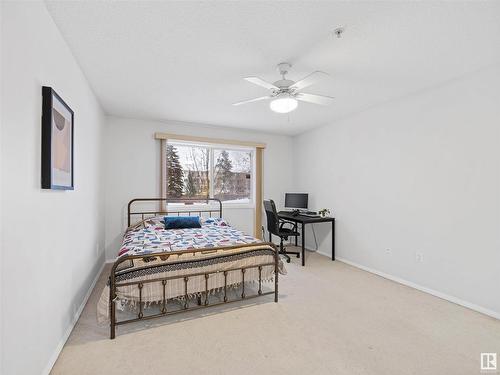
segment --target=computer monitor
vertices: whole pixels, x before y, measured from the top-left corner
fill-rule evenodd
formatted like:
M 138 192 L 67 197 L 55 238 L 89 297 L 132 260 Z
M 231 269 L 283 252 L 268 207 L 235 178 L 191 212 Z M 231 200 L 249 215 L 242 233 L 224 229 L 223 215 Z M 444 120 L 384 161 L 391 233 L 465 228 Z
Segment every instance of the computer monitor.
M 308 207 L 308 194 L 306 193 L 285 193 L 285 208 L 300 209 L 307 209 Z

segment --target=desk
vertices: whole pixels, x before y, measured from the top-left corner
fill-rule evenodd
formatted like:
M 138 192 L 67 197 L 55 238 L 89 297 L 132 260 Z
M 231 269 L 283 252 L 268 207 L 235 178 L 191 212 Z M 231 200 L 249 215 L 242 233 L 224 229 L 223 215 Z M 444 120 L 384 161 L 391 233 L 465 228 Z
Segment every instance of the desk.
M 278 214 L 279 218 L 299 224 L 301 224 L 301 246 L 302 248 L 301 252 L 302 262 L 302 266 L 305 266 L 305 225 L 310 224 L 331 222 L 332 226 L 332 261 L 336 260 L 335 259 L 335 218 L 331 217 L 311 217 L 299 215 L 294 217 L 291 212 L 284 211 L 280 211 Z M 296 239 L 296 246 L 297 244 L 297 237 Z

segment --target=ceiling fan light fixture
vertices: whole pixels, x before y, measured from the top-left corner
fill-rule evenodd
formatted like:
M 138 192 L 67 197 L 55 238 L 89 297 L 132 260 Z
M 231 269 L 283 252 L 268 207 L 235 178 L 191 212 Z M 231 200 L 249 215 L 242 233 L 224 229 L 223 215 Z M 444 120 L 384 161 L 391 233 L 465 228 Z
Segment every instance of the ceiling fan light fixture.
M 296 82 L 287 79 L 286 75 L 291 66 L 289 63 L 279 63 L 278 70 L 281 75 L 281 79 L 273 83 L 268 82 L 258 77 L 252 76 L 244 78 L 246 81 L 271 91 L 269 95 L 233 103 L 234 106 L 265 100 L 270 100 L 270 108 L 273 112 L 284 114 L 294 111 L 298 106 L 298 101 L 308 102 L 309 103 L 323 105 L 330 105 L 334 98 L 328 96 L 304 93 L 301 90 L 314 84 L 329 74 L 321 71 L 315 71 L 300 80 Z
M 298 101 L 294 98 L 288 94 L 286 95 L 280 95 L 270 102 L 270 109 L 275 112 L 280 113 L 287 113 L 291 112 L 296 109 L 298 105 Z

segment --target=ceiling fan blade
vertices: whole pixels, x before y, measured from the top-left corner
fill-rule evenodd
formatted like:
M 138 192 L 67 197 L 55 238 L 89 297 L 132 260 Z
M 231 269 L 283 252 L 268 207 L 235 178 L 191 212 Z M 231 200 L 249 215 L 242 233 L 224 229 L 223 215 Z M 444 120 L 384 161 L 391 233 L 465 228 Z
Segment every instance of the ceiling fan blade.
M 304 93 L 299 93 L 295 96 L 297 100 L 298 100 L 315 104 L 324 105 L 329 105 L 333 103 L 334 98 L 332 97 L 327 96 L 319 95 Z
M 262 96 L 264 97 L 260 97 L 252 99 L 239 102 L 235 103 L 233 103 L 233 106 L 238 106 L 244 104 L 258 101 L 262 100 L 269 99 L 272 97 L 270 96 Z
M 273 84 L 263 80 L 257 77 L 246 77 L 245 80 L 249 82 L 260 86 L 268 89 L 275 90 L 279 90 L 279 88 Z
M 328 76 L 329 76 L 329 74 L 321 71 L 315 71 L 307 76 L 301 80 L 290 86 L 290 89 L 299 90 L 300 90 L 309 86 Z

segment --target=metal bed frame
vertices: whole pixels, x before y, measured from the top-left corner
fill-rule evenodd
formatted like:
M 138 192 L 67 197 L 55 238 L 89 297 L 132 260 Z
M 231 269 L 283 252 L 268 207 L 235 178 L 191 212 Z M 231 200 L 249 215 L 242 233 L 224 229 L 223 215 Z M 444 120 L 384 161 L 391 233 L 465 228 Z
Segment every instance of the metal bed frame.
M 278 249 L 272 242 L 263 242 L 259 244 L 269 245 L 274 251 L 274 261 L 250 266 L 226 270 L 186 274 L 179 276 L 166 277 L 130 282 L 116 282 L 116 274 L 118 266 L 124 262 L 136 259 L 155 257 L 161 260 L 164 255 L 167 259 L 169 255 L 192 254 L 208 251 L 206 248 L 165 252 L 142 255 L 134 255 L 122 256 L 115 261 L 111 269 L 109 278 L 110 296 L 109 302 L 110 316 L 110 339 L 114 339 L 116 334 L 116 327 L 121 325 L 199 309 L 274 294 L 274 302 L 278 302 L 278 272 L 279 256 Z M 213 201 L 218 202 L 218 209 L 209 208 L 205 209 L 194 208 L 190 211 L 189 207 L 179 210 L 170 211 L 167 204 L 165 210 L 151 211 L 132 211 L 132 205 L 136 202 L 150 202 L 167 203 L 167 198 L 135 198 L 128 203 L 128 224 L 130 228 L 132 216 L 140 215 L 143 221 L 149 217 L 174 214 L 180 215 L 185 214 L 198 213 L 201 217 L 204 212 L 210 215 L 217 212 L 222 219 L 222 202 L 218 199 L 168 199 L 168 202 L 206 202 Z M 138 303 L 139 311 L 136 318 L 117 321 L 115 301 L 118 287 L 137 285 L 139 292 L 139 299 Z M 142 289 L 146 283 L 161 283 L 163 290 L 163 298 L 159 306 L 159 312 L 151 315 L 145 315 L 142 298 Z M 167 310 L 166 286 L 168 282 L 177 279 L 184 279 L 184 299 L 181 309 Z M 208 281 L 211 274 L 215 274 L 222 271 L 224 276 L 223 302 L 209 303 L 209 296 Z M 196 306 L 190 306 L 188 291 L 189 277 L 204 276 L 205 280 L 205 289 L 197 298 Z M 242 291 L 240 297 L 236 299 L 228 299 L 228 293 L 227 276 L 229 272 L 235 272 L 240 270 Z M 258 289 L 257 294 L 249 295 L 245 294 L 245 271 L 251 268 L 258 268 L 259 272 Z M 264 266 L 274 266 L 274 289 L 263 293 L 261 271 Z M 211 252 L 219 250 L 227 250 L 247 247 L 252 245 L 244 244 L 240 245 L 209 248 Z M 157 267 L 157 262 L 150 268 Z

